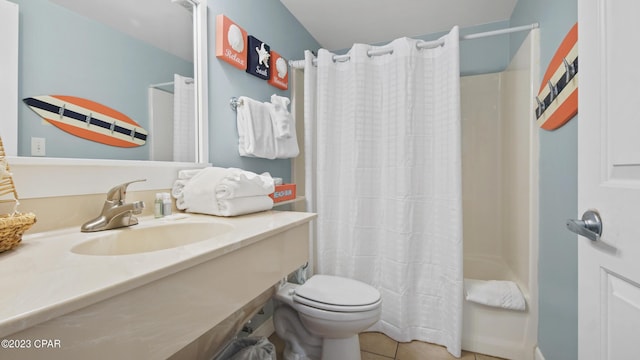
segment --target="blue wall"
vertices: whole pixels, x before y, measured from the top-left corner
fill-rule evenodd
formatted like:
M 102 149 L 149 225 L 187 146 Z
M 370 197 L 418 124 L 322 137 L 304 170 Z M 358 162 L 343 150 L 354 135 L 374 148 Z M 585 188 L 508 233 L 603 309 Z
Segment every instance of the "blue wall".
M 215 0 L 209 2 L 208 24 L 209 52 L 209 116 L 210 162 L 216 166 L 241 168 L 259 173 L 269 171 L 271 175 L 289 180 L 291 171 L 291 160 L 287 159 L 270 160 L 253 158 L 240 157 L 238 153 L 238 137 L 236 125 L 236 114 L 229 107 L 230 97 L 246 96 L 261 101 L 269 101 L 272 94 L 290 97 L 290 91 L 283 91 L 270 85 L 265 81 L 242 71 L 215 57 L 215 19 L 218 14 L 224 14 L 249 33 L 267 44 L 287 60 L 303 59 L 305 49 L 316 50 L 320 46 L 311 36 L 278 0 Z M 289 87 L 291 89 L 291 77 Z
M 176 56 L 71 11 L 47 0 L 11 0 L 20 5 L 19 98 L 41 95 L 67 95 L 83 97 L 105 105 L 126 114 L 148 131 L 148 85 L 173 81 L 173 74 L 178 73 L 185 76 L 193 76 L 193 64 Z M 19 108 L 19 156 L 30 156 L 30 137 L 45 137 L 47 157 L 71 157 L 140 160 L 149 159 L 149 150 L 147 146 L 132 148 L 119 148 L 92 142 L 66 133 L 53 126 L 43 124 L 42 119 L 20 101 Z
M 576 237 L 565 229 L 565 219 L 577 217 L 577 131 L 578 121 L 576 117 L 559 129 L 552 131 L 540 130 L 540 175 L 539 278 L 539 326 L 538 331 L 539 347 L 547 360 L 568 360 L 577 359 L 578 337 L 577 307 L 578 303 L 577 288 L 577 246 Z M 536 22 L 540 22 L 541 76 L 543 76 L 547 66 L 564 37 L 577 20 L 577 0 L 519 0 L 511 18 L 511 27 Z M 516 52 L 524 35 L 512 35 L 511 46 L 511 53 Z

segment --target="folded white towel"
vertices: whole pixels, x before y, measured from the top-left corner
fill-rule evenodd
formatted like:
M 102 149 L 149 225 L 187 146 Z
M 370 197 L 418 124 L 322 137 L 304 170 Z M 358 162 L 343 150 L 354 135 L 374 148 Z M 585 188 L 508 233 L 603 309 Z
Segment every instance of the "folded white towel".
M 523 295 L 517 285 L 512 281 L 507 281 L 491 280 L 487 281 L 483 280 L 468 279 L 464 278 L 464 284 L 465 296 L 466 300 L 489 306 L 522 311 L 526 310 L 526 303 Z
M 239 98 L 239 104 L 237 108 L 237 126 L 239 138 L 239 155 L 247 157 L 257 157 L 271 159 L 275 159 L 277 156 L 273 131 L 270 113 L 271 103 L 262 103 L 243 96 Z
M 218 207 L 219 213 L 215 215 L 226 216 L 235 216 L 262 211 L 268 210 L 273 207 L 273 201 L 268 195 L 264 195 L 260 196 L 244 197 L 229 199 L 218 199 Z
M 186 179 L 179 179 L 174 182 L 174 183 L 172 187 L 171 193 L 173 197 L 177 199 L 181 197 L 184 187 L 188 182 L 190 180 Z
M 181 196 L 176 198 L 176 205 L 177 209 L 182 210 L 184 210 L 183 211 L 187 209 L 187 205 L 186 204 L 183 196 Z
M 271 102 L 272 106 L 270 110 L 271 119 L 273 126 L 273 131 L 275 139 L 276 158 L 293 158 L 299 155 L 299 149 L 296 134 L 295 121 L 288 109 L 290 101 L 288 98 L 279 96 L 275 94 L 271 96 Z
M 186 180 L 191 178 L 200 172 L 203 169 L 190 169 L 188 170 L 180 170 L 178 173 L 178 179 L 182 179 Z
M 218 213 L 217 202 L 215 195 L 215 186 L 225 174 L 225 169 L 217 168 L 205 168 L 199 173 L 191 178 L 183 187 L 181 197 L 177 198 L 176 205 L 179 209 L 191 212 L 210 214 L 214 215 Z
M 202 170 L 186 182 L 179 191 L 180 185 L 184 180 L 176 180 L 172 193 L 177 193 L 176 202 L 177 208 L 189 212 L 223 216 L 232 216 L 271 209 L 274 205 L 268 194 L 272 193 L 274 188 L 273 180 L 267 172 L 261 175 L 235 168 L 228 168 L 210 167 Z
M 240 169 L 230 168 L 229 171 L 230 174 L 222 179 L 215 187 L 216 194 L 216 198 L 221 199 L 226 199 L 264 195 L 269 195 L 275 191 L 274 180 L 269 173 L 264 173 L 259 175 L 252 172 L 246 171 Z

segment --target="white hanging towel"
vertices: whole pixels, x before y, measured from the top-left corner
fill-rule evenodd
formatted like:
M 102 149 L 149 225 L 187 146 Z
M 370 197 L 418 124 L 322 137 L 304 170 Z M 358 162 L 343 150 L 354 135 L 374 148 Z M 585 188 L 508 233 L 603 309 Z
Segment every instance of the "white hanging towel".
M 489 280 L 478 280 L 464 278 L 464 284 L 465 296 L 466 300 L 489 306 L 514 310 L 524 311 L 526 308 L 526 303 L 521 291 L 513 281 Z
M 274 132 L 276 153 L 277 158 L 292 158 L 298 156 L 299 150 L 296 134 L 295 122 L 288 108 L 290 101 L 288 98 L 279 96 L 275 94 L 271 96 L 271 103 L 270 114 Z
M 275 159 L 277 155 L 276 153 L 275 142 L 270 114 L 271 104 L 259 102 L 247 97 L 242 96 L 238 99 L 239 104 L 236 109 L 237 113 L 237 126 L 239 138 L 239 155 L 247 157 L 256 157 L 270 159 Z
M 288 108 L 290 101 L 288 98 L 279 96 L 274 93 L 271 97 L 271 104 L 273 105 L 270 110 L 271 119 L 273 123 L 274 130 L 274 134 L 277 139 L 287 139 L 291 138 L 292 134 L 291 128 L 293 124 L 293 120 Z

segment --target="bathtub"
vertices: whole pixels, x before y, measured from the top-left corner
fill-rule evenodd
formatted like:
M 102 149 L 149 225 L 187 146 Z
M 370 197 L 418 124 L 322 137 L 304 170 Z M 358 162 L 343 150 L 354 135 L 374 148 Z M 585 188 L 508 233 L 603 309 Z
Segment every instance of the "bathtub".
M 464 263 L 464 277 L 482 280 L 510 280 L 516 282 L 523 294 L 527 303 L 527 309 L 523 312 L 490 307 L 471 302 L 465 300 L 463 306 L 463 319 L 462 348 L 465 350 L 508 359 L 521 360 L 529 360 L 533 359 L 537 327 L 537 318 L 534 314 L 536 309 L 531 308 L 530 293 L 526 282 L 517 279 L 504 261 L 497 257 L 465 254 Z

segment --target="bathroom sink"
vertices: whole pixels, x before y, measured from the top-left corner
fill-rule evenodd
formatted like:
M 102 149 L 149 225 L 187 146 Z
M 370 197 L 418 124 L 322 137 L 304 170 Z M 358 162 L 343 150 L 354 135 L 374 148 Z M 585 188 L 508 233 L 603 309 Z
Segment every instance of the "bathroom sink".
M 72 253 L 87 255 L 123 255 L 150 252 L 182 246 L 210 239 L 216 236 L 231 231 L 233 227 L 225 224 L 204 222 L 183 222 L 179 223 L 162 224 L 140 227 L 132 227 L 106 231 L 94 238 L 79 244 L 71 248 Z

